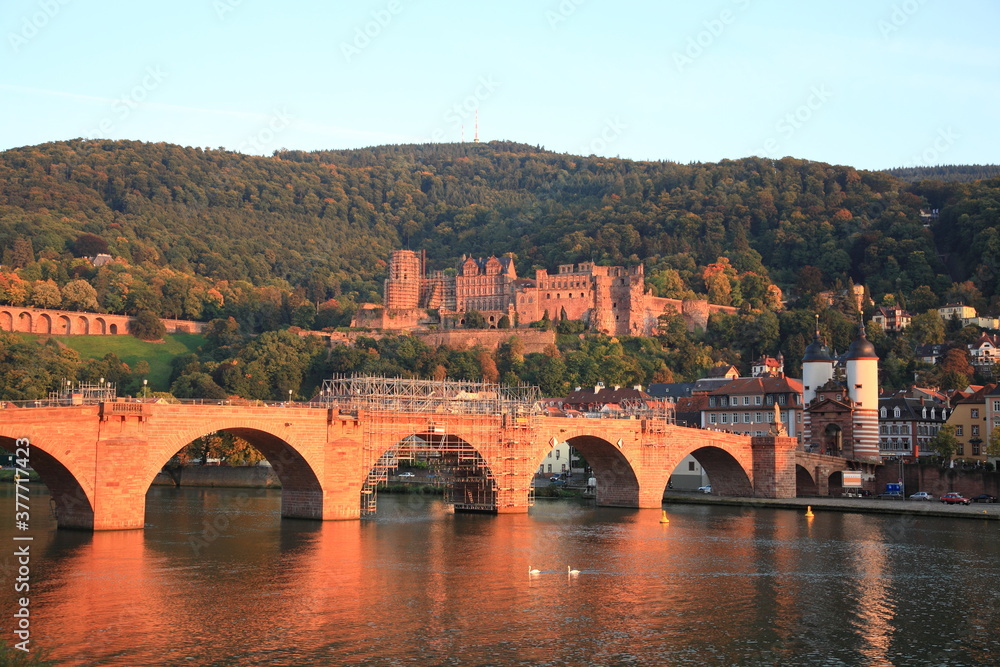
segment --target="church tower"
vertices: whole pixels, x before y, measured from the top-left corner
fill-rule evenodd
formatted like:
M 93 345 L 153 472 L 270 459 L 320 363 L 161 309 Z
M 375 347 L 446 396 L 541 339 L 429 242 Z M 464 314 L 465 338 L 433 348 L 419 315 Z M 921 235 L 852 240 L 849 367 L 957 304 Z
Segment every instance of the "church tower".
M 880 460 L 878 424 L 878 358 L 872 343 L 867 339 L 863 321 L 859 327 L 858 337 L 851 343 L 845 358 L 847 391 L 853 405 L 853 458 Z

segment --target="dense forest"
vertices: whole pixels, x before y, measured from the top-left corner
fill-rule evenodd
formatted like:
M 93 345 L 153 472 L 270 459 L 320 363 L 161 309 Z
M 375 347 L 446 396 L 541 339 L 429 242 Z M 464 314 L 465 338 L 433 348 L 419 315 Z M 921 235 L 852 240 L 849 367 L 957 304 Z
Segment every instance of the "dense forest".
M 0 303 L 211 320 L 227 332 L 173 378 L 191 377 L 177 391 L 282 396 L 288 388 L 303 396 L 320 373 L 364 369 L 406 374 L 496 377 L 536 382 L 548 390 L 599 380 L 592 365 L 623 355 L 622 383 L 688 379 L 718 360 L 747 364 L 752 356 L 784 352 L 793 374 L 819 312 L 832 343 L 842 350 L 853 333 L 853 306 L 817 298 L 818 293 L 863 284 L 876 304 L 900 304 L 917 313 L 958 299 L 994 315 L 1000 310 L 1000 179 L 962 182 L 978 175 L 993 175 L 992 167 L 960 167 L 890 174 L 789 158 L 728 160 L 712 164 L 681 164 L 566 155 L 516 143 L 404 145 L 321 152 L 280 151 L 271 157 L 140 142 L 76 140 L 0 152 Z M 571 261 L 645 266 L 648 286 L 661 296 L 697 296 L 742 308 L 738 315 L 713 317 L 707 331 L 689 335 L 665 320 L 671 338 L 580 343 L 566 322 L 559 348 L 544 358 L 490 368 L 485 359 L 438 351 L 385 349 L 378 341 L 349 352 L 300 351 L 291 376 L 272 379 L 275 369 L 260 369 L 255 387 L 241 381 L 232 364 L 249 364 L 260 334 L 293 326 L 319 328 L 347 325 L 358 302 L 378 302 L 390 251 L 403 247 L 426 250 L 433 268 L 451 268 L 461 255 L 513 254 L 520 276 Z M 912 380 L 914 344 L 944 339 L 944 325 L 919 321 L 914 336 L 898 339 L 874 334 L 887 361 L 890 384 Z M 740 290 L 754 281 L 780 285 L 787 308 L 772 311 Z M 29 355 L 15 340 L 0 340 L 0 359 Z M 51 351 L 36 358 L 65 372 L 66 355 Z M 103 252 L 113 261 L 95 267 L 88 258 Z

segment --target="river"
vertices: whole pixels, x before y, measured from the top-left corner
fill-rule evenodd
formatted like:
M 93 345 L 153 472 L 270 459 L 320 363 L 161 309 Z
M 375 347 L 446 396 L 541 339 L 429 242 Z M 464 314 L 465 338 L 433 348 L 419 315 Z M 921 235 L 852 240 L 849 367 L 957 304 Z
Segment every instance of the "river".
M 56 530 L 43 487 L 31 494 L 30 643 L 58 665 L 758 665 L 993 665 L 1000 652 L 1000 545 L 996 521 L 820 512 L 810 520 L 797 511 L 755 507 L 671 506 L 667 525 L 654 510 L 597 509 L 574 501 L 538 501 L 528 514 L 495 516 L 452 514 L 440 500 L 421 496 L 380 496 L 377 518 L 352 522 L 318 522 L 279 519 L 280 491 L 153 488 L 147 496 L 146 530 L 91 533 Z M 10 628 L 20 595 L 13 590 L 18 567 L 10 545 L 1 559 L 0 624 L 9 646 L 17 641 Z M 1 521 L 0 540 L 15 546 L 13 485 L 0 490 L 0 504 L 11 520 Z

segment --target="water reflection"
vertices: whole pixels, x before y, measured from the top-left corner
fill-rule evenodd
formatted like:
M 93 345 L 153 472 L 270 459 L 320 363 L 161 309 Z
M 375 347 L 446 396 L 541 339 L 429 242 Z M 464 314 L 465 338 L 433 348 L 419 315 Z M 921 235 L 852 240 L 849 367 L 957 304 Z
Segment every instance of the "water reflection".
M 155 489 L 149 493 L 146 530 L 89 534 L 58 531 L 39 519 L 33 567 L 33 637 L 60 664 L 568 664 L 982 664 L 1000 647 L 993 594 L 1000 582 L 995 524 L 826 513 L 808 521 L 795 511 L 672 505 L 669 524 L 659 524 L 659 511 L 600 509 L 560 502 L 537 505 L 529 515 L 480 516 L 451 514 L 437 499 L 380 497 L 380 515 L 372 522 L 324 522 L 280 520 L 277 491 Z M 9 619 L 13 595 L 0 596 L 0 614 Z M 566 565 L 582 570 L 578 577 L 567 576 Z M 6 494 L 0 503 L 12 511 L 13 500 Z M 543 572 L 529 577 L 528 564 Z

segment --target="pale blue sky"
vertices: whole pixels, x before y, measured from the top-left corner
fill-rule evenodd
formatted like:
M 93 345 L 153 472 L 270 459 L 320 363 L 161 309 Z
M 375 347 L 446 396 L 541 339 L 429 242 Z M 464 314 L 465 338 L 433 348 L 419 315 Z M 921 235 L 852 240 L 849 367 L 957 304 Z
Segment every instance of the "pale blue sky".
M 313 150 L 431 141 L 453 141 L 473 139 L 473 110 L 478 107 L 481 140 L 505 139 L 540 145 L 554 151 L 689 162 L 759 155 L 795 157 L 874 169 L 925 164 L 1000 162 L 1000 39 L 1000 3 L 993 0 L 839 0 L 835 2 L 549 0 L 460 1 L 406 0 L 339 1 L 177 0 L 166 2 L 75 0 L 7 0 L 0 21 L 0 149 L 85 136 L 136 139 L 268 154 L 278 148 Z

